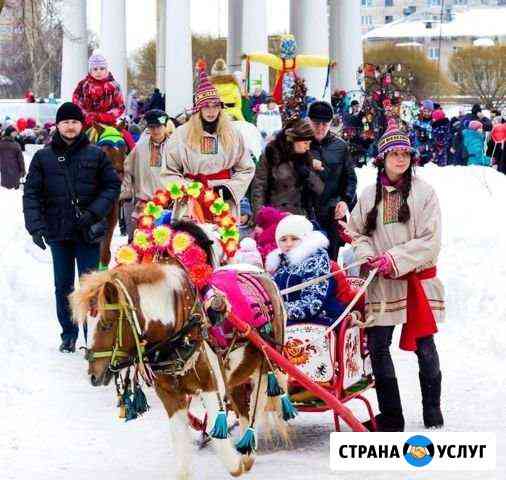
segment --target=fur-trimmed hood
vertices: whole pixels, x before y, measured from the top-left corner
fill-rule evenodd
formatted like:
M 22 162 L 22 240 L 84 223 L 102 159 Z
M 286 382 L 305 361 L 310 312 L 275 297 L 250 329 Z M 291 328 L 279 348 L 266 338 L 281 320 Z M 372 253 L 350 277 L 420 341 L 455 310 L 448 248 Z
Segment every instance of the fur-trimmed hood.
M 321 231 L 313 231 L 304 237 L 299 245 L 291 250 L 286 256 L 289 264 L 292 265 L 298 265 L 300 264 L 313 255 L 320 249 L 327 249 L 329 245 L 329 240 Z M 281 256 L 281 251 L 278 247 L 277 249 L 269 253 L 266 258 L 265 265 L 267 272 L 273 272 L 277 270 L 280 264 Z

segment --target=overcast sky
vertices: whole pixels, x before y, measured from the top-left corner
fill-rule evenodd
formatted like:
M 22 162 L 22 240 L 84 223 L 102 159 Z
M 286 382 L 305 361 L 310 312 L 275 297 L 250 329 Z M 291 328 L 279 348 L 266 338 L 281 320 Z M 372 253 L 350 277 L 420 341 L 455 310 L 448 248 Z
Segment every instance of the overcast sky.
M 127 6 L 127 49 L 130 53 L 154 38 L 156 33 L 156 0 L 126 0 Z M 228 0 L 191 0 L 191 20 L 192 32 L 219 35 L 227 35 L 227 20 Z M 269 33 L 287 32 L 289 23 L 289 0 L 269 0 L 268 5 L 268 23 Z M 100 33 L 100 0 L 88 0 L 88 28 L 98 34 Z

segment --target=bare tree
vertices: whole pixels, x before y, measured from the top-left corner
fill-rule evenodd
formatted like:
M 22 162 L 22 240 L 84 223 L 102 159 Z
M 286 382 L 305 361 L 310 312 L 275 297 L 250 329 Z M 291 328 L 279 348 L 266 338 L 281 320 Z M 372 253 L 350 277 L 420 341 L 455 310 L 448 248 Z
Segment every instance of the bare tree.
M 462 94 L 467 95 L 471 95 L 479 98 L 481 103 L 488 108 L 499 108 L 506 105 L 506 45 L 498 45 L 490 47 L 467 47 L 454 53 L 450 60 L 450 70 L 456 83 L 457 83 Z
M 36 95 L 46 95 L 55 89 L 54 80 L 52 72 L 60 70 L 57 65 L 61 61 L 62 39 L 62 27 L 60 15 L 61 0 L 24 0 L 22 4 L 22 14 L 20 20 L 20 27 L 25 43 L 26 54 L 28 58 L 32 82 L 32 88 Z

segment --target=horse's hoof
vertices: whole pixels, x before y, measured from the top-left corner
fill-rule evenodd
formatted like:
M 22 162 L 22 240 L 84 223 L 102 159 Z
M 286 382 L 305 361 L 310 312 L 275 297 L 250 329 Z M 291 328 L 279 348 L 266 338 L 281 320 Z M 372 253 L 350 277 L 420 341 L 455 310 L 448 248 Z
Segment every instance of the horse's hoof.
M 251 455 L 244 455 L 242 458 L 242 462 L 244 467 L 244 471 L 247 472 L 249 472 L 253 466 L 253 465 L 255 461 L 255 457 Z
M 242 475 L 245 471 L 245 467 L 243 463 L 243 460 L 241 459 L 238 469 L 233 471 L 230 471 L 230 475 L 233 477 L 238 477 Z

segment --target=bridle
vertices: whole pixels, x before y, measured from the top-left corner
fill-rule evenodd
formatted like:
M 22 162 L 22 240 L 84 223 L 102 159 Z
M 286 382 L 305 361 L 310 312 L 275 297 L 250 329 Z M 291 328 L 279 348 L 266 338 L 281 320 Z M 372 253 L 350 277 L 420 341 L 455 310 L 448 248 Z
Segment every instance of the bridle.
M 125 319 L 132 332 L 136 349 L 136 356 L 133 363 L 140 363 L 141 369 L 145 368 L 144 361 L 144 355 L 145 343 L 141 341 L 142 333 L 136 309 L 131 297 L 123 282 L 119 279 L 115 279 L 114 282 L 122 292 L 127 300 L 127 304 L 117 303 L 108 303 L 103 305 L 102 309 L 108 311 L 120 311 L 113 349 L 94 352 L 90 349 L 86 349 L 85 359 L 91 363 L 99 359 L 110 358 L 109 366 L 109 370 L 115 373 L 120 370 L 118 368 L 121 359 L 125 359 L 131 356 L 124 348 L 124 328 Z
M 127 302 L 126 305 L 121 303 L 108 303 L 103 306 L 103 310 L 120 312 L 113 349 L 94 352 L 90 349 L 86 349 L 85 359 L 91 363 L 99 359 L 110 358 L 108 370 L 117 375 L 122 369 L 136 365 L 142 376 L 154 377 L 149 360 L 159 349 L 177 345 L 186 334 L 194 328 L 201 325 L 203 316 L 198 313 L 201 307 L 199 297 L 195 292 L 193 304 L 188 314 L 188 320 L 183 327 L 169 338 L 156 344 L 146 351 L 146 345 L 138 318 L 137 310 L 130 295 L 123 282 L 119 279 L 115 279 L 114 282 L 124 295 Z M 130 327 L 134 339 L 136 352 L 133 356 L 124 348 L 124 333 L 126 325 Z M 177 370 L 184 369 L 184 363 Z

